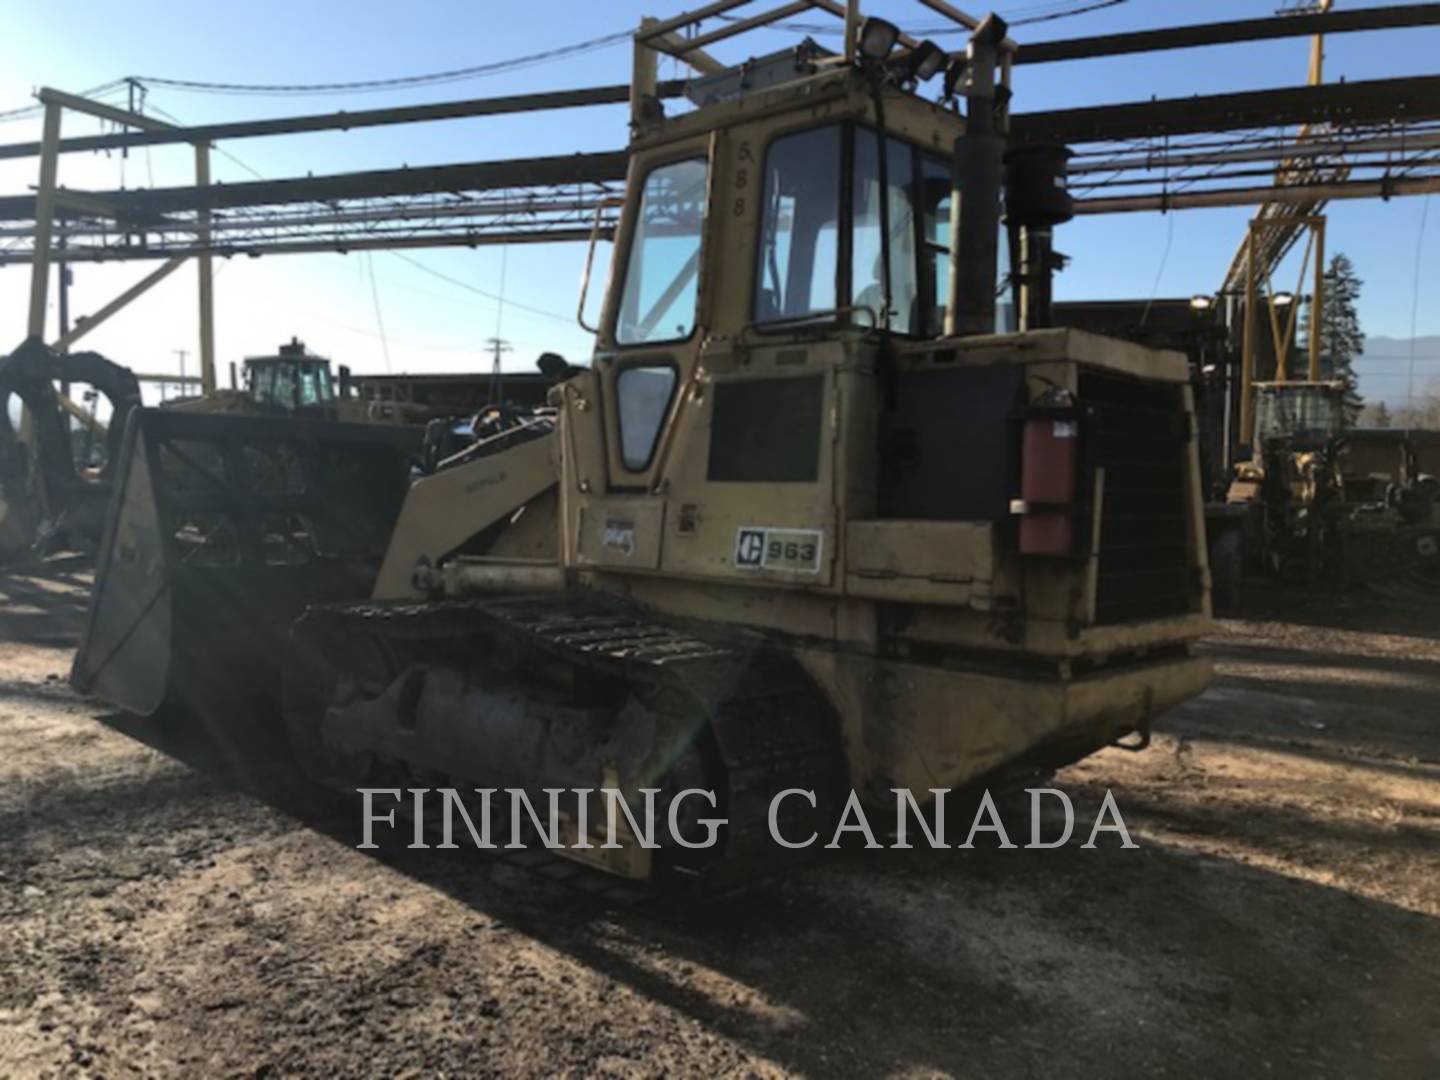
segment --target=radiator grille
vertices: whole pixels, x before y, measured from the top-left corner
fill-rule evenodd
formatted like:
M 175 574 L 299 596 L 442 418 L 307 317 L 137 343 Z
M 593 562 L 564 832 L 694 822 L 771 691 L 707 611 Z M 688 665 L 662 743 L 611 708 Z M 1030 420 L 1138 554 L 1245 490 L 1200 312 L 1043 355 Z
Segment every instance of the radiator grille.
M 1080 400 L 1088 410 L 1087 452 L 1092 468 L 1104 468 L 1095 622 L 1102 625 L 1185 613 L 1197 609 L 1195 582 L 1190 566 L 1187 513 L 1187 422 L 1179 387 L 1084 371 L 1079 382 Z

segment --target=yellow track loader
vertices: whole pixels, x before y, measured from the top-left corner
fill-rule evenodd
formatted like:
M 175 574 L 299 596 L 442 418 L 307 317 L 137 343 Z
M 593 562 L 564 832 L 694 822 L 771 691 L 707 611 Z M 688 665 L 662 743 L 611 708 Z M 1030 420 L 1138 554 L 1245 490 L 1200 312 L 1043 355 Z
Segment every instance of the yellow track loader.
M 1144 745 L 1155 716 L 1205 688 L 1211 668 L 1192 646 L 1211 626 L 1196 431 L 1185 357 L 1049 325 L 1050 230 L 1069 215 L 1061 149 L 1005 146 L 1004 23 L 983 21 L 937 102 L 920 93 L 937 65 L 869 23 L 854 60 L 803 50 L 708 78 L 694 108 L 669 118 L 643 94 L 593 364 L 551 390 L 548 407 L 530 410 L 411 478 L 399 435 L 310 432 L 329 457 L 352 464 L 326 499 L 303 487 L 306 436 L 258 430 L 256 419 L 190 416 L 186 433 L 133 424 L 135 458 L 118 498 L 74 683 L 132 710 L 152 711 L 175 701 L 202 715 L 257 663 L 282 670 L 284 717 L 296 755 L 316 777 L 345 786 L 490 787 L 549 789 L 661 790 L 655 814 L 682 788 L 715 791 L 727 826 L 714 848 L 574 852 L 631 877 L 707 872 L 763 856 L 769 800 L 794 787 L 833 807 L 852 788 L 865 803 L 969 784 L 1014 767 L 1054 768 L 1112 744 Z M 1014 304 L 997 306 L 997 252 L 1015 253 Z M 206 444 L 185 463 L 174 452 L 185 439 Z

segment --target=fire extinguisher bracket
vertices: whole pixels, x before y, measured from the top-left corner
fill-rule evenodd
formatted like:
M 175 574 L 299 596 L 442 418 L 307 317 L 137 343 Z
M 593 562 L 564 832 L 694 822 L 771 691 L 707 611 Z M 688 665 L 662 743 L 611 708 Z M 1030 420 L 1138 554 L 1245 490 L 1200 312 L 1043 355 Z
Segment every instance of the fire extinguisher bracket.
M 1074 502 L 1057 503 L 1030 501 L 1022 499 L 1012 499 L 1009 504 L 1010 514 L 1017 516 L 1049 514 L 1067 515 L 1078 518 L 1088 517 L 1089 511 L 1086 505 Z
M 1082 480 L 1082 446 L 1085 427 L 1083 410 L 1070 395 L 1048 394 L 1018 413 L 1016 443 L 1019 454 L 1019 492 L 1009 503 L 1010 513 L 1016 523 L 1015 540 L 1020 555 L 1032 557 L 1067 558 L 1080 554 L 1087 531 L 1084 527 L 1086 494 Z

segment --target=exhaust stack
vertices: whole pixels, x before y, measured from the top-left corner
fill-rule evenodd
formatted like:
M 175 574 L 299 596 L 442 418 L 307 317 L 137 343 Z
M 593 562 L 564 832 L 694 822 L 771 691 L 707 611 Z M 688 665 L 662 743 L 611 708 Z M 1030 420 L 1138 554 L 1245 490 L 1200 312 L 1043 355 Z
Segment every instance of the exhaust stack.
M 1053 274 L 1063 267 L 1065 258 L 1053 249 L 1053 228 L 1073 218 L 1073 203 L 1066 184 L 1066 171 L 1070 151 L 1062 146 L 1034 146 L 1014 149 L 1005 155 L 1006 185 L 1006 222 L 1013 256 L 1018 328 L 1022 331 L 1047 328 L 1052 325 Z
M 947 307 L 947 334 L 968 335 L 995 332 L 996 280 L 1000 205 L 1005 136 L 997 122 L 996 70 L 1000 45 L 1006 39 L 1007 23 L 992 12 L 974 29 L 965 60 L 966 132 L 955 142 L 952 198 L 950 291 Z

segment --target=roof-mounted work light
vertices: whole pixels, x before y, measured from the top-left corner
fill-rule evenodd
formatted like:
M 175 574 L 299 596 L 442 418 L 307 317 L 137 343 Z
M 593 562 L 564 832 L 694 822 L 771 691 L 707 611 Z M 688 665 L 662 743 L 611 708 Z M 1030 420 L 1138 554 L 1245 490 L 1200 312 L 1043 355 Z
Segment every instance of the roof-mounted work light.
M 888 21 L 875 17 L 867 17 L 860 28 L 858 44 L 861 56 L 868 61 L 884 61 L 893 50 L 900 36 L 900 29 Z
M 942 100 L 949 102 L 955 98 L 966 75 L 967 61 L 963 55 L 952 58 L 946 68 L 943 84 Z
M 932 41 L 924 40 L 897 62 L 897 73 L 902 83 L 918 82 L 923 83 L 932 78 L 944 68 L 948 58 L 946 52 Z

